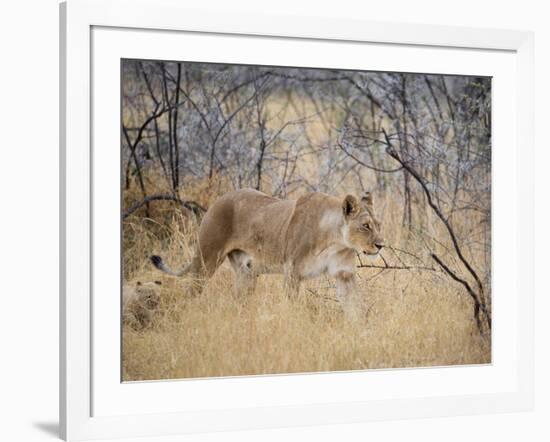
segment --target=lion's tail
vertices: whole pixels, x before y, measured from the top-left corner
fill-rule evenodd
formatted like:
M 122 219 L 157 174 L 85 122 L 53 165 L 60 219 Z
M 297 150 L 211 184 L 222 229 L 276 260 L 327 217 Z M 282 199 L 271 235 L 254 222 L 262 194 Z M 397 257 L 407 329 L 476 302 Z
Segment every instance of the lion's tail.
M 150 258 L 153 265 L 158 269 L 168 274 L 175 276 L 181 276 L 188 272 L 190 265 L 187 265 L 183 267 L 180 271 L 173 271 L 170 267 L 165 264 L 161 257 L 156 255 L 152 255 Z

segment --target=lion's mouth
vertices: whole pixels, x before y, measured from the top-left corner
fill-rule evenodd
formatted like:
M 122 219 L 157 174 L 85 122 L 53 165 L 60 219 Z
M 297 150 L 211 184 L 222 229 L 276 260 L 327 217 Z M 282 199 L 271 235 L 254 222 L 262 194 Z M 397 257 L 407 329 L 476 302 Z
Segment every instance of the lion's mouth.
M 367 256 L 377 256 L 379 254 L 379 250 L 378 250 L 374 252 L 368 252 L 365 250 L 363 250 L 363 254 Z

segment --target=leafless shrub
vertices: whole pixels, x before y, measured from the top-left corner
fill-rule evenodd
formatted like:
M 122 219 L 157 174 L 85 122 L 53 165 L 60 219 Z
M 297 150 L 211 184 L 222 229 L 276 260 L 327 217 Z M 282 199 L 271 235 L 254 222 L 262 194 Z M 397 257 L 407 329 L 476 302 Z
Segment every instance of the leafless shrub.
M 123 61 L 122 106 L 122 151 L 124 242 L 125 267 L 143 270 L 146 252 L 136 255 L 138 240 L 132 232 L 149 232 L 149 246 L 171 237 L 162 226 L 171 225 L 175 218 L 184 220 L 188 232 L 196 231 L 197 220 L 217 197 L 228 190 L 251 187 L 282 198 L 295 198 L 310 190 L 336 194 L 372 190 L 382 203 L 382 217 L 389 226 L 386 234 L 389 244 L 380 262 L 357 263 L 366 274 L 364 284 L 394 280 L 392 290 L 405 292 L 413 281 L 418 290 L 436 296 L 443 280 L 472 307 L 471 320 L 484 339 L 490 336 L 492 314 L 491 297 L 491 79 L 478 77 L 329 70 L 127 60 Z

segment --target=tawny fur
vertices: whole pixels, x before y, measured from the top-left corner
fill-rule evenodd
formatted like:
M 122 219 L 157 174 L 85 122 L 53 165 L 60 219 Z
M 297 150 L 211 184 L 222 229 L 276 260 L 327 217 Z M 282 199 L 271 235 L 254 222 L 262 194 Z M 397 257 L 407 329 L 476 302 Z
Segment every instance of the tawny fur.
M 158 308 L 160 300 L 160 296 L 159 291 L 161 283 L 160 281 L 142 283 L 138 281 L 137 283 L 130 283 L 124 284 L 122 291 L 122 302 L 123 322 L 128 325 L 137 330 L 148 327 L 151 323 Z

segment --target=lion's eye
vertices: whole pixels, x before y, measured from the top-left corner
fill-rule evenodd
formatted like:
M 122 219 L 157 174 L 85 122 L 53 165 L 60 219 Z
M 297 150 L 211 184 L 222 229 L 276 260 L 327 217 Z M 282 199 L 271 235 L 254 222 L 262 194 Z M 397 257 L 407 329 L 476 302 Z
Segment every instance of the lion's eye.
M 361 226 L 366 230 L 370 230 L 370 224 L 366 223 Z

